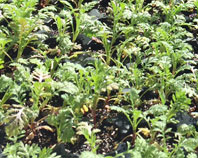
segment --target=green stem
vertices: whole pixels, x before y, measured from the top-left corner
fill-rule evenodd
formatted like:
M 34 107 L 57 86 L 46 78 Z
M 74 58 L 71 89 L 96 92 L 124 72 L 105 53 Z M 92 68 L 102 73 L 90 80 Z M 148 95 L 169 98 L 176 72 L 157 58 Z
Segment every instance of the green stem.
M 164 152 L 168 154 L 167 145 L 166 146 L 166 141 L 165 130 L 164 132 L 165 128 L 162 133 L 163 137 L 163 146 Z
M 99 94 L 96 94 L 93 101 L 92 115 L 93 119 L 94 125 L 95 128 L 96 126 L 96 110 L 99 97 Z
M 79 34 L 80 30 L 80 17 L 79 13 L 74 13 L 74 15 L 76 22 L 76 26 L 74 31 L 74 25 L 73 27 L 74 23 L 72 26 L 72 30 L 73 34 L 72 42 L 75 42 Z

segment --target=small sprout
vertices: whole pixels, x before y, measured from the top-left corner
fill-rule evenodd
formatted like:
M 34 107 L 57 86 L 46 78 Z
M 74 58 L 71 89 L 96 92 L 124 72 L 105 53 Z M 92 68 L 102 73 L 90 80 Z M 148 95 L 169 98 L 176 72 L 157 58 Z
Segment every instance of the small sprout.
M 102 88 L 101 91 L 102 92 L 106 92 L 106 88 Z
M 95 145 L 101 141 L 96 138 L 96 133 L 100 132 L 100 130 L 98 129 L 92 129 L 92 126 L 90 125 L 86 122 L 80 122 L 78 125 L 77 130 L 77 134 L 79 135 L 83 135 L 85 137 L 87 141 L 85 143 L 90 145 L 91 148 L 93 153 L 96 153 L 96 151 L 98 147 L 98 145 Z
M 108 91 L 117 90 L 119 89 L 119 85 L 116 83 L 112 83 L 108 85 L 107 88 Z
M 86 134 L 85 133 L 85 132 L 89 135 L 91 135 L 91 132 L 92 126 L 90 125 L 86 122 L 81 122 L 77 125 L 79 125 L 77 129 L 78 133 L 77 131 L 77 134 L 82 135 Z
M 107 85 L 107 90 L 110 91 L 112 91 L 113 90 L 110 84 L 108 87 Z
M 114 90 L 119 90 L 119 85 L 116 83 L 112 83 L 111 85 Z

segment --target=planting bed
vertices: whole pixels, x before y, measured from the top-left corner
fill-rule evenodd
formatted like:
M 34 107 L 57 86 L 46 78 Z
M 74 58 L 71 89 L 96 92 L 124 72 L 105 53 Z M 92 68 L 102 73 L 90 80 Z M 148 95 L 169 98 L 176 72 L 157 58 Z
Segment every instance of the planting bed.
M 0 158 L 86 158 L 123 158 L 198 158 L 198 25 L 198 0 L 83 0 L 0 0 Z

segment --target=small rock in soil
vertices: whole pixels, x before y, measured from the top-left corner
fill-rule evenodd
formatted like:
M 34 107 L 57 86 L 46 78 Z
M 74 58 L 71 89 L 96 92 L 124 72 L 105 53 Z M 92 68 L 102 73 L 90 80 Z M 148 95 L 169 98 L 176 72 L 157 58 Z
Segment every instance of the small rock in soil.
M 178 129 L 182 124 L 192 125 L 196 127 L 197 130 L 198 128 L 198 124 L 197 126 L 198 119 L 196 118 L 194 118 L 191 116 L 186 112 L 179 112 L 176 116 L 176 120 L 177 120 L 180 122 L 176 125 Z
M 109 121 L 113 124 L 118 127 L 118 135 L 117 137 L 120 141 L 121 140 L 125 137 L 132 133 L 132 129 L 131 125 L 129 121 L 124 114 L 120 113 L 118 115 L 110 120 Z
M 101 13 L 97 10 L 99 9 L 92 9 L 88 14 L 88 15 L 93 16 L 93 20 L 97 20 L 96 19 L 98 20 L 101 19 L 106 18 L 106 15 L 103 13 Z

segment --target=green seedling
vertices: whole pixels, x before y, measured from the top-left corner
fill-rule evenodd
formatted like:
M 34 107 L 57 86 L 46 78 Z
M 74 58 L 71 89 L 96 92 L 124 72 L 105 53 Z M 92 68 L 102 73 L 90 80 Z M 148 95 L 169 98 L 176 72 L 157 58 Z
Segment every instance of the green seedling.
M 123 18 L 122 17 L 124 12 L 125 7 L 125 3 L 118 3 L 112 0 L 111 2 L 112 12 L 113 24 L 113 28 L 111 29 L 106 26 L 105 25 L 101 27 L 100 31 L 98 32 L 98 36 L 101 37 L 106 54 L 106 64 L 109 65 L 111 60 L 111 57 L 113 53 L 113 46 L 116 40 L 120 35 L 120 33 L 119 29 L 120 25 L 119 20 Z
M 106 77 L 108 70 L 101 61 L 97 60 L 95 63 L 95 71 L 92 71 L 91 74 L 91 86 L 94 86 L 94 94 L 93 92 L 92 97 L 93 101 L 91 106 L 92 110 L 93 119 L 94 121 L 94 125 L 96 125 L 96 110 L 98 103 L 101 91 L 102 91 L 102 87 L 103 89 L 106 85 L 105 81 L 105 77 Z
M 51 125 L 53 125 L 56 129 L 57 135 L 57 139 L 58 143 L 65 142 L 72 142 L 72 137 L 74 137 L 75 133 L 74 134 L 73 126 L 75 126 L 76 119 L 75 115 L 73 115 L 74 113 L 71 108 L 67 107 L 69 108 L 63 108 L 59 110 L 59 109 L 53 112 L 55 113 L 51 113 L 47 119 L 47 122 Z
M 97 143 L 98 143 L 101 141 L 96 138 L 96 133 L 100 132 L 100 130 L 98 129 L 92 129 L 92 126 L 90 125 L 86 122 L 80 122 L 78 125 L 77 129 L 77 133 L 78 135 L 82 135 L 86 138 L 87 142 L 86 143 L 90 145 L 92 152 L 96 154 L 98 147 Z
M 74 0 L 75 5 L 76 3 L 75 9 L 69 2 L 65 1 L 60 1 L 70 10 L 66 13 L 69 15 L 66 15 L 70 18 L 72 30 L 72 42 L 75 42 L 80 32 L 81 34 L 88 25 L 88 23 L 90 23 L 92 22 L 86 19 L 88 17 L 86 13 L 88 11 L 92 9 L 97 3 L 98 2 L 91 2 L 83 4 L 83 0 L 79 0 L 77 4 Z M 71 17 L 74 16 L 74 18 Z
M 7 144 L 4 150 L 3 154 L 4 154 L 10 158 L 20 158 L 18 157 L 28 158 L 32 157 L 39 158 L 45 158 L 47 156 L 49 158 L 60 158 L 60 156 L 57 156 L 56 153 L 52 153 L 52 149 L 48 148 L 44 147 L 46 148 L 41 149 L 37 144 L 33 144 L 31 145 L 25 144 L 21 141 L 16 143 L 11 145 L 12 144 Z
M 69 27 L 70 22 L 72 17 L 71 17 L 70 13 L 67 12 L 65 13 L 66 17 L 64 17 L 64 19 L 57 15 L 53 18 L 55 19 L 58 30 L 58 35 L 57 40 L 59 43 L 59 47 L 61 51 L 61 54 L 65 54 L 71 50 L 73 46 L 74 45 L 70 39 L 69 34 L 67 31 L 67 30 Z
M 6 4 L 1 4 L 0 6 L 4 11 L 3 17 L 8 23 L 9 28 L 11 28 L 12 32 L 8 31 L 10 30 L 4 30 L 4 32 L 7 36 L 5 41 L 9 41 L 9 45 L 5 48 L 5 52 L 8 57 L 10 58 L 8 54 L 7 53 L 10 49 L 14 49 L 17 50 L 17 55 L 16 60 L 20 59 L 27 45 L 33 41 L 37 40 L 37 35 L 32 32 L 35 31 L 39 29 L 39 28 L 43 26 L 43 19 L 45 19 L 48 14 L 49 14 L 50 10 L 55 10 L 56 9 L 52 7 L 47 8 L 47 7 L 40 10 L 39 11 L 37 15 L 33 15 L 33 13 L 36 9 L 36 5 L 38 4 L 38 0 L 33 0 L 27 1 L 29 0 L 21 1 L 13 0 L 12 3 Z M 9 22 L 10 18 L 12 20 Z
M 12 62 L 12 59 L 8 53 L 7 54 L 5 47 L 6 49 L 6 45 L 10 42 L 12 41 L 4 37 L 0 37 L 0 59 L 3 63 L 5 56 L 9 57 L 9 58 Z
M 113 106 L 109 107 L 113 110 L 117 110 L 115 111 L 121 112 L 126 116 L 130 123 L 132 127 L 133 131 L 132 137 L 132 141 L 131 144 L 134 145 L 135 143 L 135 141 L 137 137 L 137 128 L 139 124 L 142 120 L 143 119 L 143 115 L 141 111 L 137 109 L 136 110 L 137 102 L 139 102 L 139 98 L 138 91 L 135 89 L 131 89 L 130 93 L 130 97 L 131 109 L 127 109 L 127 110 L 121 107 L 115 106 Z M 131 117 L 132 114 L 132 119 Z

